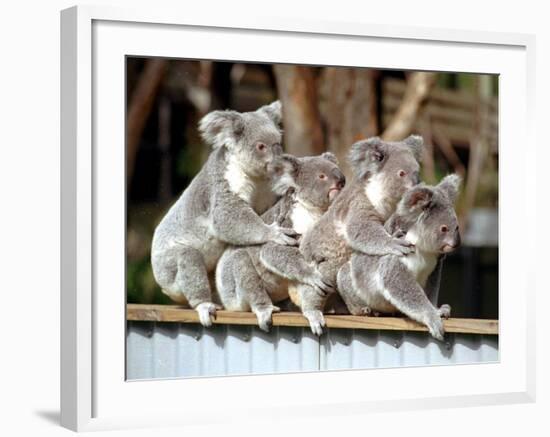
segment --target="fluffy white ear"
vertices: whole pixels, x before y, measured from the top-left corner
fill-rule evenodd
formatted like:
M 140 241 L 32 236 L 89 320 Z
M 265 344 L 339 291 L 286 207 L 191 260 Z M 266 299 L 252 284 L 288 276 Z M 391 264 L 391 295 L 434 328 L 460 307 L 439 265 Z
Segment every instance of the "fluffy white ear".
M 433 197 L 433 192 L 431 188 L 423 184 L 419 184 L 406 192 L 401 202 L 404 207 L 409 210 L 413 210 L 424 209 L 428 207 Z
M 220 110 L 207 113 L 199 122 L 199 130 L 204 141 L 209 144 L 214 148 L 225 146 L 229 149 L 232 149 L 237 140 L 244 130 L 244 121 L 242 117 L 238 112 L 230 110 Z
M 436 187 L 442 190 L 452 203 L 454 203 L 458 195 L 462 179 L 460 175 L 456 174 L 451 174 L 442 179 L 441 182 Z
M 417 161 L 420 162 L 422 159 L 422 155 L 424 144 L 423 139 L 421 136 L 417 135 L 410 135 L 410 136 L 406 138 L 403 142 L 408 145 L 411 149 Z
M 300 170 L 300 163 L 299 159 L 289 154 L 282 154 L 279 158 L 275 159 L 269 164 L 268 169 L 272 182 L 272 191 L 278 195 L 283 195 L 290 188 L 296 188 L 296 179 Z
M 281 124 L 282 118 L 282 106 L 281 101 L 277 100 L 268 105 L 260 107 L 257 111 L 262 112 L 266 115 L 278 126 Z

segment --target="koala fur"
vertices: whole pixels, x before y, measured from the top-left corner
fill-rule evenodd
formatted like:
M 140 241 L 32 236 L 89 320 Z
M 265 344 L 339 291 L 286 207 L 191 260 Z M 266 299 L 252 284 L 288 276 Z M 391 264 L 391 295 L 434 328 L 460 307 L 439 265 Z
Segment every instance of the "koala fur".
M 213 149 L 207 161 L 203 167 L 156 227 L 152 241 L 151 260 L 155 280 L 169 297 L 176 302 L 189 305 L 198 311 L 201 323 L 205 326 L 210 326 L 216 310 L 212 297 L 208 274 L 213 271 L 227 244 L 238 245 L 262 244 L 270 241 L 282 244 L 296 244 L 293 231 L 282 228 L 276 224 L 267 225 L 259 216 L 277 200 L 272 188 L 270 169 L 282 155 L 280 123 L 281 119 L 281 103 L 276 101 L 253 112 L 241 113 L 232 110 L 214 111 L 206 115 L 199 123 L 199 129 L 205 142 L 211 145 Z
M 226 309 L 234 311 L 253 311 L 256 315 L 261 329 L 268 331 L 271 325 L 271 316 L 273 311 L 280 311 L 274 304 L 288 298 L 288 284 L 293 281 L 300 281 L 328 291 L 329 285 L 324 283 L 319 273 L 312 263 L 306 263 L 297 247 L 283 246 L 272 241 L 261 245 L 231 248 L 227 249 L 220 260 L 216 272 L 216 286 L 220 300 Z M 291 228 L 298 234 L 306 233 L 323 215 L 345 184 L 345 177 L 338 167 L 336 157 L 330 153 L 325 153 L 320 156 L 299 158 L 288 155 L 283 156 L 286 168 L 285 172 L 291 174 L 290 178 L 281 177 L 276 180 L 292 181 L 285 195 L 270 209 L 262 217 L 267 224 L 275 223 L 279 226 Z M 284 266 L 282 271 L 274 266 Z
M 411 243 L 403 239 L 392 236 L 384 229 L 384 223 L 394 211 L 397 204 L 405 191 L 419 182 L 419 162 L 421 157 L 423 144 L 422 138 L 418 136 L 411 136 L 400 142 L 386 142 L 377 137 L 357 142 L 352 146 L 349 157 L 354 175 L 353 179 L 343 190 L 328 210 L 311 230 L 302 236 L 300 249 L 306 261 L 315 263 L 326 283 L 335 284 L 338 271 L 343 264 L 348 261 L 353 251 L 376 255 L 405 255 L 413 250 Z M 300 283 L 290 288 L 289 292 L 293 302 L 301 308 L 304 315 L 308 320 L 313 333 L 320 335 L 325 324 L 322 312 L 327 296 L 308 284 Z
M 392 235 L 404 235 L 403 238 L 415 246 L 415 252 L 402 256 L 392 254 L 379 256 L 371 255 L 355 252 L 350 259 L 340 270 L 337 277 L 338 291 L 352 314 L 357 315 L 369 315 L 373 313 L 391 313 L 399 311 L 411 318 L 427 326 L 432 336 L 440 340 L 443 340 L 444 330 L 441 318 L 450 317 L 450 306 L 444 304 L 438 309 L 436 305 L 442 264 L 444 256 L 459 246 L 460 240 L 457 217 L 453 205 L 459 189 L 460 179 L 459 175 L 448 175 L 435 187 L 420 184 L 408 191 L 400 202 L 396 211 L 386 223 L 386 230 Z

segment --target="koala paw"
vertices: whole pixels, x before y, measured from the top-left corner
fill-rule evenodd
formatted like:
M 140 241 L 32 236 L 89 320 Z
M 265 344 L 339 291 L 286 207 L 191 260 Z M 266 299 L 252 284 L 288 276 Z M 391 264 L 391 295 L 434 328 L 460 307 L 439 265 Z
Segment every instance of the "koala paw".
M 335 292 L 335 285 L 326 280 L 324 280 L 322 276 L 318 270 L 315 270 L 315 273 L 305 282 L 313 287 L 319 296 L 325 297 L 329 294 Z
M 438 312 L 441 318 L 447 319 L 450 317 L 451 313 L 451 306 L 447 304 L 442 304 L 438 310 Z
M 431 319 L 427 324 L 426 324 L 428 328 L 431 335 L 438 340 L 443 341 L 445 332 L 444 330 L 443 323 L 440 317 L 439 317 Z
M 258 322 L 259 328 L 265 332 L 269 332 L 272 326 L 272 312 L 279 312 L 282 310 L 278 307 L 273 305 L 267 308 L 255 309 L 254 312 L 256 315 Z
M 203 302 L 195 307 L 199 317 L 200 322 L 203 326 L 208 327 L 212 326 L 212 324 L 216 317 L 216 310 L 221 308 L 220 306 L 210 302 Z
M 323 329 L 326 325 L 324 317 L 321 311 L 315 310 L 307 310 L 302 313 L 307 319 L 310 325 L 310 328 L 313 334 L 319 336 L 323 334 Z
M 406 240 L 402 238 L 393 238 L 390 244 L 391 254 L 397 255 L 399 256 L 403 255 L 407 255 L 415 252 L 415 245 Z
M 272 230 L 272 235 L 271 240 L 277 244 L 289 246 L 298 246 L 298 235 L 293 229 L 281 227 L 274 223 L 270 226 Z

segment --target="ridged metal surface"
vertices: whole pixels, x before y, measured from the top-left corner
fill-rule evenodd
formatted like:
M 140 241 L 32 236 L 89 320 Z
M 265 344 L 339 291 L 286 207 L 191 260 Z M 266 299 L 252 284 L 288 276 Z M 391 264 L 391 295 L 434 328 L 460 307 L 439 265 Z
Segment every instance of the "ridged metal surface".
M 141 322 L 127 322 L 127 380 L 141 379 L 233 375 L 345 369 L 359 369 L 391 367 L 473 363 L 498 361 L 498 337 L 468 334 L 448 334 L 446 343 L 435 341 L 427 333 L 415 332 L 331 329 L 318 340 L 307 328 L 274 327 L 268 335 L 256 327 L 215 325 L 209 329 L 195 324 Z

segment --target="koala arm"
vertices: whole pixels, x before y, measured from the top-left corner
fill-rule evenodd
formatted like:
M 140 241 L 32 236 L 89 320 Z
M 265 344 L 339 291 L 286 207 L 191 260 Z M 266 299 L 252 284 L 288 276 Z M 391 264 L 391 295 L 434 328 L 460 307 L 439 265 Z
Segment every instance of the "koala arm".
M 262 246 L 260 253 L 260 259 L 263 265 L 270 271 L 290 280 L 307 284 L 312 286 L 324 293 L 329 293 L 334 291 L 334 287 L 322 278 L 321 273 L 310 264 L 306 262 L 298 247 L 282 246 L 278 244 L 270 242 Z
M 345 230 L 345 238 L 348 244 L 353 250 L 370 255 L 375 255 L 379 256 L 391 254 L 399 256 L 408 254 L 414 251 L 414 246 L 403 238 L 397 238 L 389 234 L 382 223 L 363 210 L 349 212 L 347 219 L 347 224 Z
M 211 213 L 212 223 L 212 228 L 216 237 L 225 242 L 234 245 L 250 245 L 261 244 L 272 241 L 285 245 L 295 245 L 297 241 L 293 238 L 295 234 L 292 230 L 279 227 L 275 222 L 271 225 L 265 224 L 261 217 L 252 209 L 248 203 L 232 193 L 226 192 L 217 192 L 214 197 L 214 202 Z
M 445 258 L 445 255 L 441 255 L 438 259 L 436 266 L 428 278 L 426 284 L 425 288 L 425 292 L 427 297 L 434 306 L 437 306 L 438 300 L 438 296 L 439 292 L 442 269 L 443 262 Z

